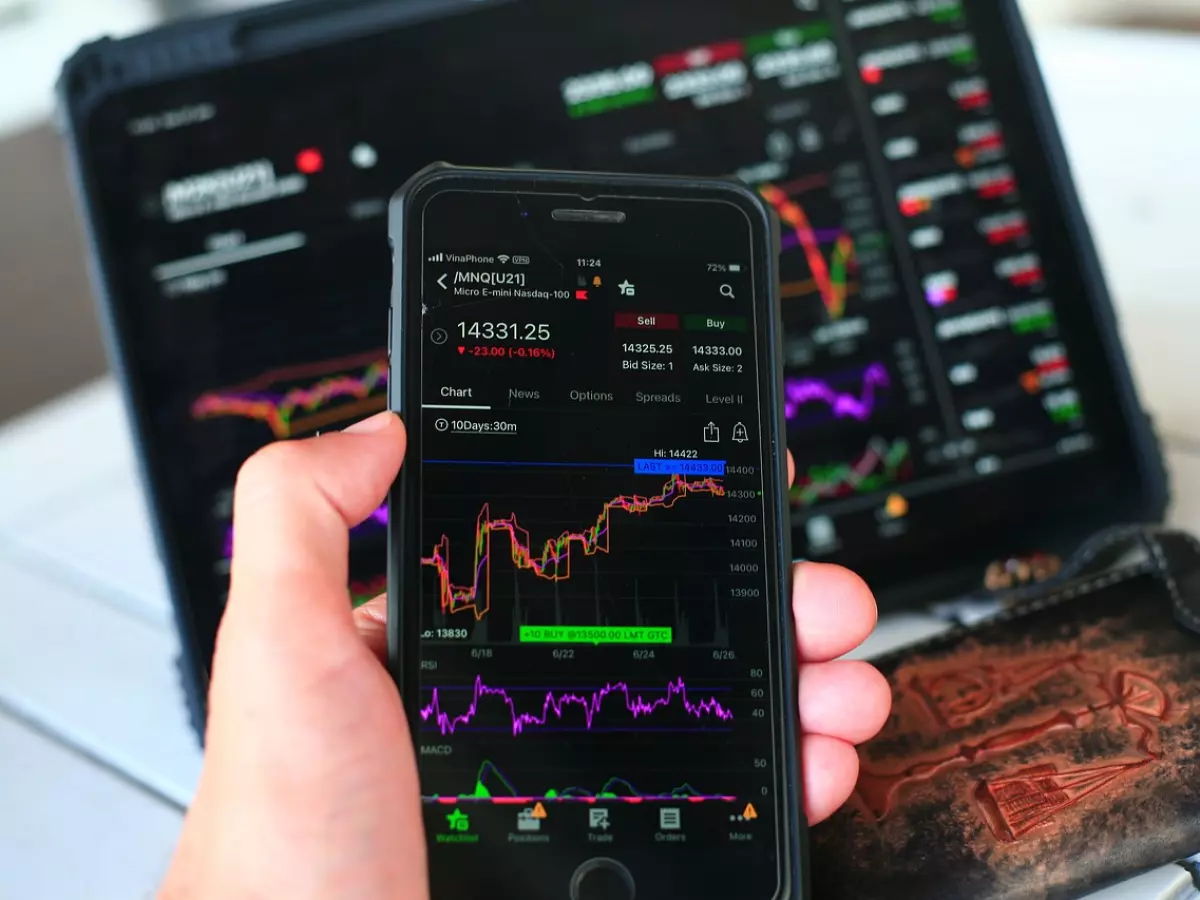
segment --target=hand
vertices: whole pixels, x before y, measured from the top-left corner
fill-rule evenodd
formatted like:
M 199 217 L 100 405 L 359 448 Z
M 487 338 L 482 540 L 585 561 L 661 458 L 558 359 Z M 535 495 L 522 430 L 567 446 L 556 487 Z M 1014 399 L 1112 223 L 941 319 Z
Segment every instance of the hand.
M 230 596 L 218 638 L 210 690 L 205 764 L 161 900 L 254 900 L 283 897 L 293 900 L 421 900 L 428 897 L 422 814 L 415 753 L 403 706 L 386 666 L 385 605 L 383 597 L 351 613 L 348 595 L 349 531 L 378 507 L 399 470 L 405 451 L 405 431 L 398 418 L 388 412 L 337 434 L 268 446 L 244 465 L 234 494 L 235 543 Z M 794 594 L 801 657 L 800 694 L 807 813 L 812 822 L 828 816 L 848 798 L 856 779 L 858 760 L 853 744 L 871 737 L 883 724 L 891 698 L 885 680 L 867 664 L 832 660 L 857 646 L 875 626 L 875 601 L 861 580 L 840 568 L 810 564 L 797 567 Z

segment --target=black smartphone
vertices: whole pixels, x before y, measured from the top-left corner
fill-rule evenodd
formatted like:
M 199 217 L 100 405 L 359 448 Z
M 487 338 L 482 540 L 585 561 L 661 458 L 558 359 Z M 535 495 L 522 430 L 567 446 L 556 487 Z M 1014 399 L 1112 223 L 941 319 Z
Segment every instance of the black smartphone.
M 436 167 L 415 175 L 390 203 L 395 276 L 392 303 L 390 403 L 410 428 L 407 460 L 390 502 L 390 650 L 417 744 L 434 899 L 515 898 L 522 900 L 772 900 L 805 896 L 791 607 L 776 219 L 755 192 L 733 181 Z

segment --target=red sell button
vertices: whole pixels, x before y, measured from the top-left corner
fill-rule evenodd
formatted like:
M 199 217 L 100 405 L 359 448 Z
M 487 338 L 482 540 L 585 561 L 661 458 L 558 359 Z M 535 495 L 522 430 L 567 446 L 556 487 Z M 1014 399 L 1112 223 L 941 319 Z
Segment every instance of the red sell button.
M 661 330 L 680 330 L 680 318 L 678 314 L 664 314 L 630 313 L 624 312 L 615 314 L 615 327 L 623 329 Z

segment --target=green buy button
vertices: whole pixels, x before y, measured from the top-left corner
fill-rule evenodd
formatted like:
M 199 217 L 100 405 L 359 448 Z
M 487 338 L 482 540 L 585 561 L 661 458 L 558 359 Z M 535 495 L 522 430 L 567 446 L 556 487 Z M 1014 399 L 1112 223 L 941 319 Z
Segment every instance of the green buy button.
M 749 322 L 747 318 L 736 316 L 718 316 L 687 315 L 683 316 L 684 324 L 684 329 L 688 331 L 724 332 L 736 332 L 743 333 L 749 331 Z

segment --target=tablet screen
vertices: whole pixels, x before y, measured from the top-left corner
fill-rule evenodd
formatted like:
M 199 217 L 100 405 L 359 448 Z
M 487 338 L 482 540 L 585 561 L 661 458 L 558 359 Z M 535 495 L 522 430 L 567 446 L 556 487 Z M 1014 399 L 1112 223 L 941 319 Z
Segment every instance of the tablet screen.
M 1004 536 L 1005 547 L 1019 547 L 1038 510 L 1086 515 L 1137 489 L 1130 426 L 1091 307 L 999 3 L 988 0 L 738 0 L 571 0 L 509 0 L 223 70 L 120 92 L 103 101 L 80 130 L 100 231 L 100 250 L 175 576 L 204 643 L 212 634 L 227 588 L 232 487 L 239 464 L 268 441 L 316 435 L 385 408 L 390 261 L 385 216 L 388 198 L 412 173 L 431 162 L 738 176 L 758 189 L 781 217 L 788 438 L 798 473 L 792 492 L 795 555 L 853 565 L 884 591 L 956 549 Z M 362 602 L 385 587 L 385 509 L 354 532 L 352 599 Z

